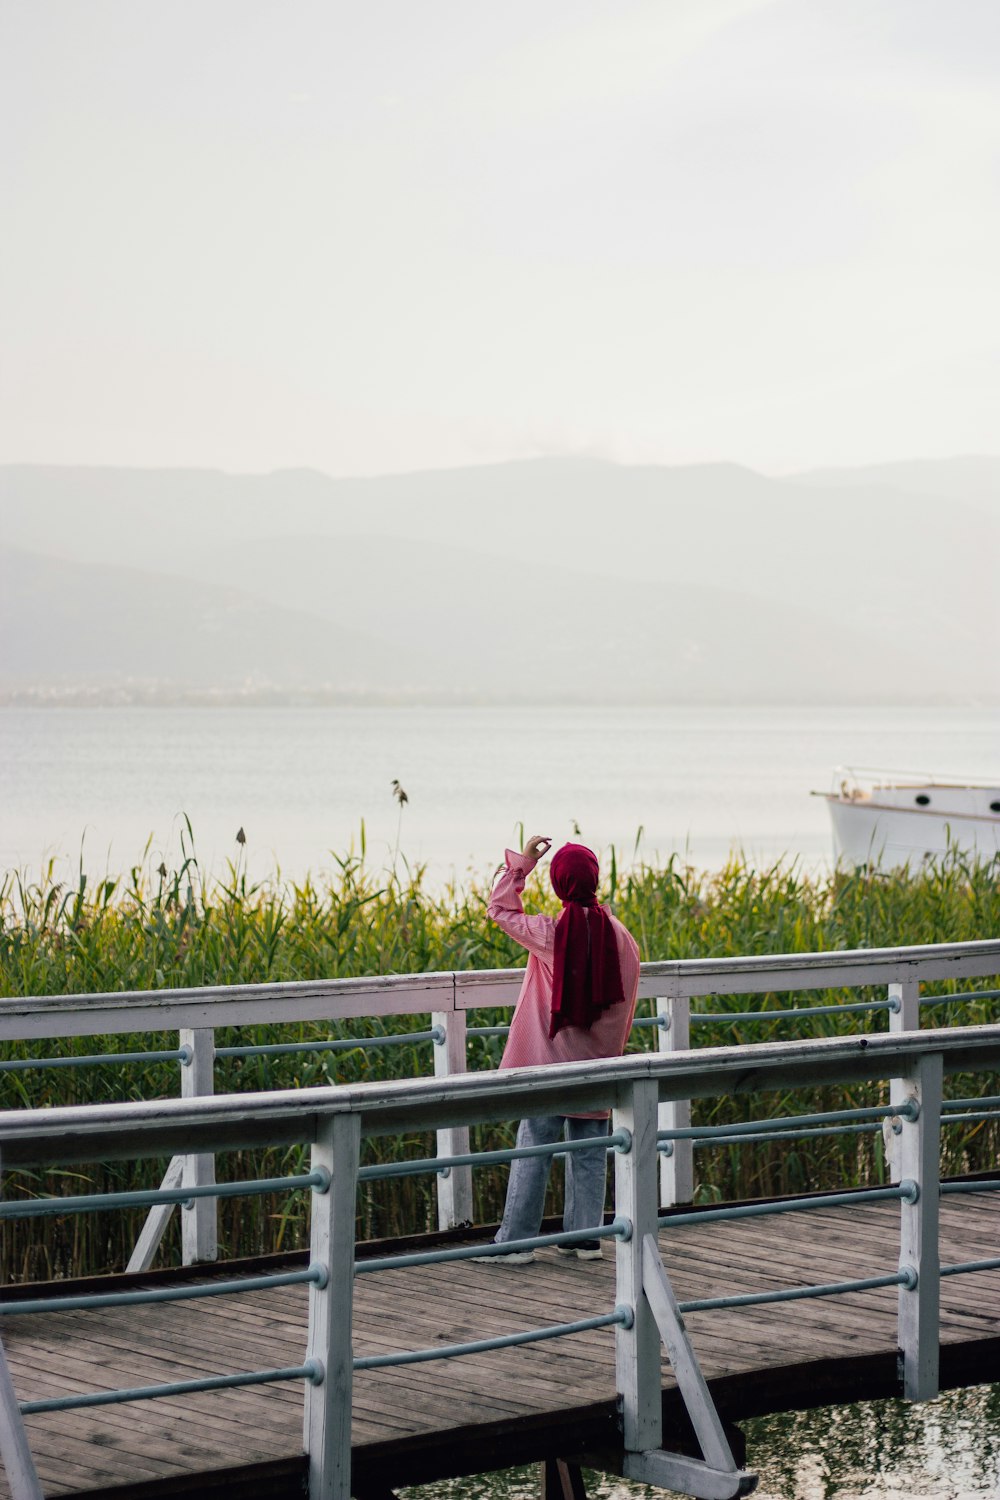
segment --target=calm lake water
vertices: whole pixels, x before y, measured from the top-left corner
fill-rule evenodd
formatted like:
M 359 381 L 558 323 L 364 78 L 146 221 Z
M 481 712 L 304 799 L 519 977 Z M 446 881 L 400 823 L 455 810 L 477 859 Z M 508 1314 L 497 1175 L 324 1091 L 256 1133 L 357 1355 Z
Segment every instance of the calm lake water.
M 331 867 L 332 855 L 359 846 L 363 818 L 371 863 L 391 861 L 397 839 L 410 862 L 425 862 L 433 882 L 489 873 L 523 824 L 561 840 L 574 834 L 630 859 L 640 827 L 644 857 L 680 852 L 704 867 L 718 866 L 734 848 L 758 862 L 793 856 L 813 867 L 830 861 L 826 807 L 808 792 L 829 787 L 834 766 L 848 764 L 988 777 L 1000 771 L 1000 710 L 893 709 L 533 709 L 347 708 L 305 710 L 211 709 L 0 710 L 0 870 L 19 867 L 31 874 L 52 857 L 63 877 L 82 859 L 89 872 L 120 871 L 139 860 L 149 839 L 153 864 L 178 857 L 183 813 L 191 818 L 202 864 L 219 874 L 236 852 L 235 831 L 245 827 L 251 872 L 295 877 Z M 884 1500 L 891 1495 L 963 1500 L 1000 1494 L 1000 1391 L 981 1387 L 916 1408 L 888 1402 L 747 1423 L 751 1467 L 760 1472 L 760 1500 Z M 535 1500 L 538 1473 L 526 1470 L 408 1491 L 411 1500 Z M 589 1492 L 594 1500 L 623 1500 L 655 1494 L 645 1487 L 594 1475 Z M 401 820 L 389 786 L 395 777 L 409 792 Z
M 983 776 L 1000 771 L 1000 709 L 613 709 L 507 708 L 175 709 L 0 709 L 0 869 L 38 870 L 42 860 L 55 855 L 66 875 L 82 856 L 89 872 L 120 871 L 138 860 L 150 837 L 154 862 L 177 857 L 183 813 L 192 819 L 200 860 L 218 873 L 236 853 L 235 832 L 244 827 L 251 872 L 295 876 L 331 866 L 331 853 L 358 846 L 363 818 L 370 861 L 379 866 L 390 860 L 397 840 L 410 863 L 425 863 L 434 882 L 491 871 L 522 824 L 560 840 L 574 835 L 630 858 L 641 828 L 640 850 L 648 859 L 679 851 L 701 866 L 716 867 L 736 848 L 758 863 L 792 855 L 814 866 L 831 858 L 826 806 L 808 793 L 830 787 L 833 768 L 843 763 Z M 396 777 L 410 796 L 400 821 L 389 787 Z
M 1000 1494 L 1000 1387 L 980 1387 L 946 1394 L 936 1401 L 913 1407 L 894 1401 L 819 1410 L 747 1422 L 748 1467 L 759 1474 L 758 1500 L 911 1500 L 980 1500 Z M 400 1493 L 407 1500 L 538 1500 L 538 1473 L 534 1468 L 410 1489 Z M 666 1500 L 666 1492 L 603 1475 L 587 1475 L 588 1500 Z

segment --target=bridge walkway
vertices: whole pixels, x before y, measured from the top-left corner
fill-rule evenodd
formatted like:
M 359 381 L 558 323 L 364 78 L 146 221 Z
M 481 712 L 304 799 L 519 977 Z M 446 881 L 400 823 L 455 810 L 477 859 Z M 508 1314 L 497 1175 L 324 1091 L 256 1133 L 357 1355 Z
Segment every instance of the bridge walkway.
M 616 1422 L 613 1330 L 601 1329 L 539 1344 L 355 1375 L 352 1438 L 355 1495 L 380 1500 L 403 1486 L 552 1458 L 588 1455 L 612 1469 L 622 1450 Z M 290 1495 L 303 1493 L 302 1386 L 297 1382 L 33 1416 L 25 1422 L 45 1495 L 108 1494 L 119 1500 L 145 1500 L 176 1495 Z M 75 1392 L 198 1378 L 206 1373 L 300 1364 L 307 1322 L 307 1289 L 293 1286 L 198 1301 L 27 1316 L 8 1320 L 3 1334 L 18 1396 L 24 1402 Z M 722 1417 L 732 1424 L 750 1415 L 896 1394 L 897 1290 L 892 1287 L 815 1300 L 688 1313 L 685 1320 Z M 521 1268 L 458 1261 L 357 1276 L 355 1294 L 355 1356 L 478 1339 L 607 1312 L 615 1302 L 614 1251 L 606 1245 L 606 1260 L 584 1263 L 547 1250 Z M 661 1252 L 680 1301 L 882 1275 L 897 1268 L 899 1208 L 891 1201 L 812 1210 L 778 1217 L 677 1226 L 660 1233 Z M 1000 1269 L 942 1279 L 942 1385 L 964 1385 L 1000 1379 Z M 975 1193 L 941 1199 L 941 1264 L 996 1256 L 1000 1235 L 1000 1194 Z M 683 1441 L 685 1419 L 667 1362 L 662 1370 L 667 1442 Z M 0 1497 L 9 1495 L 0 1469 Z

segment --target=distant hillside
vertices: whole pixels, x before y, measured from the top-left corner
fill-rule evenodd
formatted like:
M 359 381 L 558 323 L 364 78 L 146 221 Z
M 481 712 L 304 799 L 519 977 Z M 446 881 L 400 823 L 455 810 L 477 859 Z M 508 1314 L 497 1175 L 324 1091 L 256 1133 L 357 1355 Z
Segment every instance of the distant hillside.
M 890 488 L 910 495 L 935 498 L 946 503 L 960 502 L 981 508 L 994 517 L 1000 516 L 1000 458 L 987 456 L 964 456 L 948 459 L 888 463 L 854 468 L 814 470 L 792 476 L 792 482 L 844 489 L 859 486 L 878 489 Z
M 186 689 L 247 690 L 321 688 L 345 694 L 366 694 L 375 680 L 392 694 L 406 689 L 406 650 L 397 653 L 358 632 L 342 630 L 301 611 L 274 606 L 236 588 L 116 567 L 72 563 L 0 547 L 0 683 L 10 691 L 40 684 L 66 689 L 76 686 L 127 689 L 140 696 L 154 689 L 164 694 Z
M 138 675 L 137 661 L 151 682 L 212 687 L 265 683 L 274 690 L 491 700 L 705 702 L 979 702 L 1000 700 L 1000 614 L 993 577 L 1000 521 L 1000 460 L 978 459 L 768 479 L 736 465 L 625 468 L 593 460 L 547 460 L 369 479 L 332 479 L 305 470 L 243 477 L 204 472 L 0 467 L 0 536 L 9 550 L 3 571 L 1 687 Z

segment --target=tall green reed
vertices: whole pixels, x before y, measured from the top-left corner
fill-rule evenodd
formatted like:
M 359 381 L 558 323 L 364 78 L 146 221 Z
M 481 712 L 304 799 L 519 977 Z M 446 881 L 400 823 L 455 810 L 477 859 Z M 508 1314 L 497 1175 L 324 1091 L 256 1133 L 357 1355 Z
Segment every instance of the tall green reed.
M 329 871 L 297 880 L 251 880 L 241 853 L 219 882 L 205 880 L 188 826 L 176 868 L 152 867 L 148 853 L 124 876 L 59 886 L 50 868 L 33 884 L 10 872 L 0 883 L 0 994 L 7 996 L 152 989 L 516 966 L 525 954 L 486 917 L 487 880 L 432 887 L 423 868 L 396 857 L 389 872 L 371 869 L 362 849 L 333 856 Z M 649 960 L 970 940 L 994 936 L 1000 925 L 1000 866 L 975 864 L 956 852 L 918 872 L 857 870 L 815 876 L 786 861 L 758 870 L 736 857 L 715 873 L 698 871 L 674 858 L 659 866 L 639 860 L 637 848 L 627 868 L 611 850 L 606 894 Z M 884 1169 L 877 1135 L 699 1150 L 696 1157 L 699 1198 L 746 1196 L 881 1179 Z M 0 1277 L 15 1279 L 103 1270 L 125 1264 L 142 1215 L 95 1215 L 7 1223 L 0 1255 Z M 218 1060 L 217 1090 L 241 1091 L 412 1076 L 433 1071 L 431 1044 L 416 1043 L 394 1048 Z M 0 1106 L 11 1109 L 173 1095 L 179 1091 L 173 1064 L 105 1065 L 0 1075 Z M 231 1256 L 294 1248 L 303 1243 L 308 1204 L 298 1197 L 240 1200 L 220 1204 L 222 1250 Z M 409 1178 L 368 1185 L 359 1200 L 359 1233 L 366 1238 L 420 1231 L 435 1223 L 433 1178 Z M 8 1196 L 112 1190 L 156 1184 L 165 1162 L 87 1164 L 62 1173 L 12 1174 L 4 1184 Z M 695 1102 L 695 1124 L 874 1102 L 878 1088 L 854 1087 Z M 277 1013 L 266 1027 L 219 1030 L 217 1045 L 384 1035 L 426 1029 L 426 1016 L 332 1023 L 284 1023 Z M 699 1025 L 694 1043 L 702 1046 L 878 1029 L 885 1020 L 844 1013 L 794 1023 L 782 1020 Z M 943 1165 L 952 1172 L 990 1166 L 997 1156 L 998 1128 L 992 1123 L 947 1129 Z M 305 1154 L 296 1150 L 232 1154 L 219 1160 L 220 1177 L 275 1175 L 301 1170 Z M 59 1050 L 76 1054 L 174 1047 L 176 1035 L 66 1039 Z M 503 1205 L 504 1174 L 476 1172 L 476 1219 L 495 1221 Z M 367 1162 L 433 1154 L 430 1136 L 368 1142 Z M 925 1011 L 925 1026 L 992 1020 L 1000 1011 L 990 1001 Z M 794 996 L 713 999 L 712 1010 L 785 1009 Z M 473 1038 L 469 1047 L 469 1068 L 496 1067 L 503 1039 Z M 475 1129 L 476 1146 L 511 1144 L 513 1124 Z M 546 881 L 535 879 L 526 898 L 537 909 L 558 910 Z M 988 1079 L 952 1079 L 954 1096 L 995 1091 Z M 801 996 L 802 1002 L 839 1004 L 858 992 L 837 990 Z M 162 1252 L 169 1261 L 180 1254 L 176 1223 Z M 653 1045 L 649 1030 L 634 1033 L 633 1048 Z M 15 1042 L 2 1055 L 27 1057 L 29 1046 Z M 506 1013 L 486 1011 L 477 1020 L 500 1023 Z

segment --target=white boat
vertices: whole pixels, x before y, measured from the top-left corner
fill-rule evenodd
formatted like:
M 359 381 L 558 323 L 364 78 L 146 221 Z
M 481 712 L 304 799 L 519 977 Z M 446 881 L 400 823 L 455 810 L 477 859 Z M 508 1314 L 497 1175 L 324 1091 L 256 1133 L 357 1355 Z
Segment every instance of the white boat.
M 812 793 L 826 799 L 832 824 L 835 858 L 848 865 L 871 864 L 885 868 L 920 865 L 924 861 L 940 857 L 953 848 L 988 862 L 1000 853 L 1000 783 L 915 773 L 890 772 L 867 768 L 838 767 L 832 791 Z

